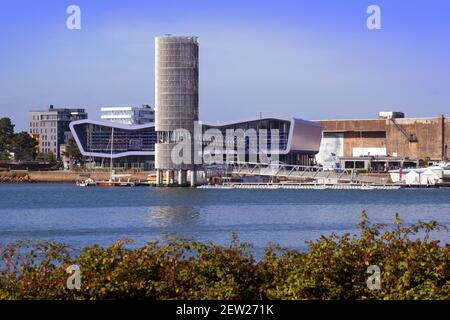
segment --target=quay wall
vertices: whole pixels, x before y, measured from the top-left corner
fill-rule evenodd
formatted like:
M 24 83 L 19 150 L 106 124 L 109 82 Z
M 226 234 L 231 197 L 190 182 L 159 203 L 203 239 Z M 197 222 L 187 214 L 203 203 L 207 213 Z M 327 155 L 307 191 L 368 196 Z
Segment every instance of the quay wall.
M 29 171 L 31 172 L 23 171 L 6 171 L 4 172 L 0 172 L 0 183 L 74 183 L 78 180 L 84 179 L 86 174 L 89 174 L 92 179 L 97 180 L 108 180 L 111 172 L 103 171 L 80 172 L 74 171 Z M 131 174 L 131 179 L 135 181 L 145 181 L 150 172 L 116 172 L 119 174 Z

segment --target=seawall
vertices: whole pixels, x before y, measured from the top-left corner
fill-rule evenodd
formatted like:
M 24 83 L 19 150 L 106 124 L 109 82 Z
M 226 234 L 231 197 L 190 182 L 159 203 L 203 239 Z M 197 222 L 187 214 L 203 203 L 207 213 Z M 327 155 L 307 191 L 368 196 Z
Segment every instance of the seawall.
M 78 180 L 85 179 L 88 173 L 93 180 L 108 180 L 110 176 L 110 171 L 85 171 L 81 172 L 75 171 L 6 171 L 4 172 L 0 172 L 0 183 L 74 183 Z M 145 181 L 150 172 L 115 172 L 119 174 L 131 174 L 131 179 L 135 181 Z

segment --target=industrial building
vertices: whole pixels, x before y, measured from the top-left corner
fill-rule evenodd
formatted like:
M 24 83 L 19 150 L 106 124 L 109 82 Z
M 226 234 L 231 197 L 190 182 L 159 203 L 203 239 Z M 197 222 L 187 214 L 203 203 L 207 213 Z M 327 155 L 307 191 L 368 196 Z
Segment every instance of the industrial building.
M 52 153 L 57 157 L 61 156 L 60 148 L 67 142 L 67 138 L 70 133 L 69 126 L 70 122 L 83 119 L 87 119 L 88 115 L 84 109 L 78 109 L 56 108 L 51 104 L 48 109 L 31 111 L 28 114 L 28 119 L 29 133 L 38 143 L 36 152 L 45 154 Z
M 406 118 L 402 112 L 380 112 L 379 117 L 374 119 L 336 120 L 317 120 L 323 127 L 323 136 L 320 151 L 316 158 L 319 164 L 326 165 L 336 162 L 340 163 L 341 168 L 353 168 L 371 171 L 385 171 L 392 169 L 415 167 L 422 161 L 436 162 L 448 159 L 448 146 L 450 142 L 450 119 L 440 115 L 436 117 L 418 118 Z

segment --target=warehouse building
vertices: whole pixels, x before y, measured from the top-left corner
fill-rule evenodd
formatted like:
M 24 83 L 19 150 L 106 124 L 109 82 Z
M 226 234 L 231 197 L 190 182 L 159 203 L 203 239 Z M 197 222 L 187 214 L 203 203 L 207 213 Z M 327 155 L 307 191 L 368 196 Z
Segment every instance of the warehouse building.
M 354 168 L 372 171 L 384 171 L 401 167 L 414 167 L 423 161 L 437 162 L 448 159 L 448 146 L 450 142 L 450 119 L 442 115 L 436 117 L 420 118 L 406 118 L 402 112 L 380 112 L 379 117 L 375 119 L 338 120 L 317 120 L 323 127 L 323 136 L 320 151 L 316 158 L 318 163 L 326 166 L 338 162 L 342 168 Z

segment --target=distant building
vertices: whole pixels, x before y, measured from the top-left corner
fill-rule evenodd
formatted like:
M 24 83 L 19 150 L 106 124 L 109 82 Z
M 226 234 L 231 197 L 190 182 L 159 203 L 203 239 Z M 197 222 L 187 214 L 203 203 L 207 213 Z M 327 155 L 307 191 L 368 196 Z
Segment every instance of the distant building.
M 317 120 L 323 127 L 323 134 L 320 151 L 316 158 L 318 163 L 324 165 L 330 165 L 337 160 L 341 164 L 341 168 L 350 169 L 359 169 L 371 171 L 383 171 L 414 166 L 421 160 L 428 159 L 432 162 L 437 162 L 448 159 L 448 146 L 450 142 L 450 118 L 441 115 L 434 117 L 406 118 L 403 112 L 379 112 L 379 118 L 367 119 Z
M 66 143 L 67 132 L 70 132 L 69 125 L 71 121 L 87 119 L 88 115 L 84 109 L 55 108 L 51 104 L 48 109 L 45 110 L 29 111 L 28 116 L 29 134 L 38 142 L 37 151 L 38 152 L 46 154 L 51 152 L 56 155 L 54 156 L 61 157 L 60 146 Z
M 135 125 L 150 123 L 154 122 L 155 117 L 153 109 L 148 105 L 144 105 L 140 107 L 101 107 L 101 119 L 104 120 L 122 124 Z

